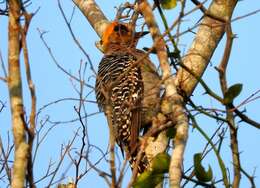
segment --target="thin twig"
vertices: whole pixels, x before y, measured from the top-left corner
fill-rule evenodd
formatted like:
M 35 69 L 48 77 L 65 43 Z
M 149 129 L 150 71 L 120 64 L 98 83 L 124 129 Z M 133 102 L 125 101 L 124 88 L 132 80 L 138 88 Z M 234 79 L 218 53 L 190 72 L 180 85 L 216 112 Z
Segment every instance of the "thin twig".
M 3 147 L 3 145 L 1 137 L 0 138 L 0 147 L 2 154 L 4 158 L 4 163 L 1 165 L 5 168 L 6 174 L 10 185 L 11 183 L 11 170 L 8 164 L 9 153 L 10 155 L 11 151 L 10 153 L 11 150 L 12 152 L 13 146 L 9 148 L 11 149 L 7 150 L 7 154 L 5 151 Z M 8 139 L 9 141 L 9 136 Z M 9 144 L 8 145 L 9 147 Z
M 1 65 L 4 75 L 5 78 L 7 78 L 7 73 L 4 62 L 1 51 L 0 49 L 0 59 Z
M 48 51 L 52 59 L 58 68 L 67 75 L 71 78 L 79 82 L 81 81 L 76 77 L 63 68 L 58 62 L 55 57 L 54 54 L 53 54 L 51 49 L 48 45 L 44 38 L 44 34 L 46 34 L 46 32 L 39 31 L 41 30 L 38 27 L 37 29 L 40 36 L 40 38 Z M 85 86 L 90 88 L 93 89 L 94 89 L 94 87 L 86 83 L 84 83 Z
M 237 17 L 232 19 L 231 22 L 234 22 L 238 20 L 243 19 L 247 17 L 251 16 L 260 12 L 260 9 L 258 9 L 256 10 L 251 12 L 244 15 L 240 16 Z
M 235 119 L 234 115 L 232 111 L 230 111 L 230 105 L 225 105 L 226 109 L 226 119 L 227 119 L 230 131 L 230 137 L 231 147 L 233 162 L 234 177 L 232 185 L 233 188 L 238 188 L 240 183 L 241 176 L 240 171 L 240 158 L 238 145 L 237 132 L 237 128 L 235 124 Z M 224 53 L 222 59 L 222 60 L 217 69 L 219 73 L 219 76 L 220 84 L 223 96 L 224 96 L 228 89 L 226 77 L 226 71 L 230 56 L 233 42 L 234 36 L 232 32 L 231 23 L 227 21 L 226 26 L 226 33 L 227 39 Z M 226 184 L 224 180 L 225 185 L 227 186 L 226 181 Z
M 251 184 L 251 188 L 256 188 L 255 181 L 254 182 L 255 177 L 253 174 L 252 176 L 247 173 L 241 166 L 240 168 L 241 172 L 247 177 Z
M 76 108 L 75 110 L 77 113 L 79 117 L 80 122 L 82 129 L 82 133 L 81 142 L 82 142 L 79 154 L 79 158 L 76 162 L 75 166 L 76 166 L 75 183 L 75 185 L 76 187 L 79 181 L 83 176 L 83 174 L 79 174 L 80 166 L 83 156 L 83 153 L 86 146 L 86 130 L 85 126 L 86 126 L 83 122 L 82 118 L 81 117 L 80 110 L 79 112 Z
M 6 106 L 5 103 L 0 100 L 1 105 L 0 110 L 1 113 L 2 111 Z
M 71 27 L 70 21 L 68 21 L 66 17 L 60 2 L 60 0 L 58 0 L 58 6 L 64 20 L 66 24 L 73 39 L 75 43 L 81 51 L 84 54 L 88 61 L 90 65 L 90 68 L 95 75 L 97 75 L 96 71 L 95 70 L 92 62 L 88 54 L 84 49 L 81 44 L 76 37 Z
M 223 181 L 226 187 L 227 187 L 226 184 L 228 180 L 227 177 L 226 169 L 225 164 L 220 155 L 218 152 L 217 148 L 214 145 L 208 136 L 198 125 L 196 119 L 192 116 L 190 116 L 191 119 L 193 123 L 193 125 L 201 134 L 208 142 L 211 146 L 217 158 L 219 166 L 220 167 L 223 179 Z
M 113 129 L 114 131 L 112 120 L 112 106 L 108 105 L 107 104 L 105 111 L 108 121 L 109 129 L 109 144 L 110 150 L 109 148 L 110 156 L 110 163 L 111 179 L 112 179 L 111 184 L 111 188 L 116 188 L 117 183 L 116 178 L 117 177 L 116 174 L 115 157 L 115 149 L 114 151 L 116 141 L 115 138 L 116 140 Z M 110 103 L 105 103 L 108 104 L 112 104 Z
M 38 117 L 40 113 L 45 109 L 51 106 L 52 105 L 62 102 L 69 101 L 77 101 L 82 100 L 82 102 L 84 102 L 96 104 L 96 101 L 92 100 L 87 100 L 75 98 L 67 97 L 68 98 L 64 98 L 58 99 L 54 101 L 48 103 L 39 108 L 38 113 L 37 111 L 37 115 Z
M 77 135 L 77 132 L 80 130 L 78 129 L 75 134 L 71 141 L 69 142 L 68 143 L 66 147 L 65 145 L 65 151 L 62 153 L 58 163 L 55 169 L 49 182 L 47 187 L 51 187 L 49 186 L 53 185 L 53 182 L 56 175 L 61 166 L 64 159 L 66 155 L 72 146 L 74 142 Z

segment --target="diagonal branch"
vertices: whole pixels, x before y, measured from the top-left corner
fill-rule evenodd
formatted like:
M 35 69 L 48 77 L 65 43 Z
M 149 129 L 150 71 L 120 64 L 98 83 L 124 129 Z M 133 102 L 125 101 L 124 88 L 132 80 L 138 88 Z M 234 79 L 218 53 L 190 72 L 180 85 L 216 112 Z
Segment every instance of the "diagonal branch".
M 103 32 L 109 23 L 108 19 L 107 19 L 94 0 L 72 0 L 75 4 L 81 11 L 88 20 L 91 25 L 96 32 L 99 36 L 100 37 L 102 37 Z
M 199 27 L 195 38 L 190 48 L 185 56 L 182 61 L 185 66 L 199 77 L 201 77 L 205 70 L 218 44 L 222 37 L 225 32 L 225 23 L 220 21 L 219 19 L 216 19 L 213 17 L 222 18 L 227 21 L 231 18 L 232 14 L 238 0 L 229 1 L 223 0 L 214 0 L 211 4 L 207 11 L 212 17 L 206 16 L 204 17 Z M 181 90 L 184 91 L 187 96 L 190 96 L 195 88 L 198 82 L 198 80 L 182 67 L 178 72 L 176 81 Z
M 81 51 L 84 54 L 88 61 L 90 65 L 91 70 L 92 70 L 95 75 L 97 74 L 93 66 L 93 64 L 88 54 L 84 49 L 83 47 L 78 40 L 75 35 L 71 27 L 70 21 L 67 19 L 63 10 L 62 6 L 60 2 L 60 0 L 58 0 L 58 6 L 63 18 L 64 18 L 64 20 L 66 24 L 73 39 L 75 43 Z

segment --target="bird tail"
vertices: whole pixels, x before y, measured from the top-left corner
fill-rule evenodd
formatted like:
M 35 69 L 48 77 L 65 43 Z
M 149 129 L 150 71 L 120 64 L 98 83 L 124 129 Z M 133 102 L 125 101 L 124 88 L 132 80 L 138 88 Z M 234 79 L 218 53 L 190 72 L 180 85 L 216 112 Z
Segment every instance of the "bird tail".
M 146 157 L 145 152 L 142 151 L 138 151 L 138 149 L 136 149 L 135 152 L 130 155 L 129 162 L 132 170 L 134 170 L 134 168 L 138 168 L 138 173 L 142 173 L 148 168 L 149 164 L 147 156 Z M 140 156 L 140 158 L 138 161 L 138 157 Z M 138 153 L 141 152 L 140 154 Z

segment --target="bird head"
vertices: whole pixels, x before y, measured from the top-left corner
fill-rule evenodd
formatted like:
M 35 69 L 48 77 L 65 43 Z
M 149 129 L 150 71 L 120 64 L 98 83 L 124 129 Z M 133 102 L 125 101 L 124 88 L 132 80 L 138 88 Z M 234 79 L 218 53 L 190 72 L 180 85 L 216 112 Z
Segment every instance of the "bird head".
M 138 39 L 150 32 L 135 32 L 132 25 L 130 24 L 122 23 L 115 21 L 110 24 L 107 27 L 104 32 L 100 41 L 101 50 L 104 52 L 108 51 L 109 50 L 114 47 L 121 48 L 121 47 L 128 48 L 126 47 L 131 47 L 135 48 L 137 44 Z

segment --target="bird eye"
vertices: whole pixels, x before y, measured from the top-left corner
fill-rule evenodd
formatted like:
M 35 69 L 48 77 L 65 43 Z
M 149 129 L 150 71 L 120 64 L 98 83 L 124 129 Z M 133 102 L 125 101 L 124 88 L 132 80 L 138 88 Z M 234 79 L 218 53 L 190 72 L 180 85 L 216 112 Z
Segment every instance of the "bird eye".
M 119 31 L 119 25 L 117 25 L 114 27 L 114 31 Z
M 128 32 L 129 31 L 127 27 L 126 26 L 122 24 L 119 24 L 114 27 L 114 31 L 119 32 L 117 31 L 124 32 Z

